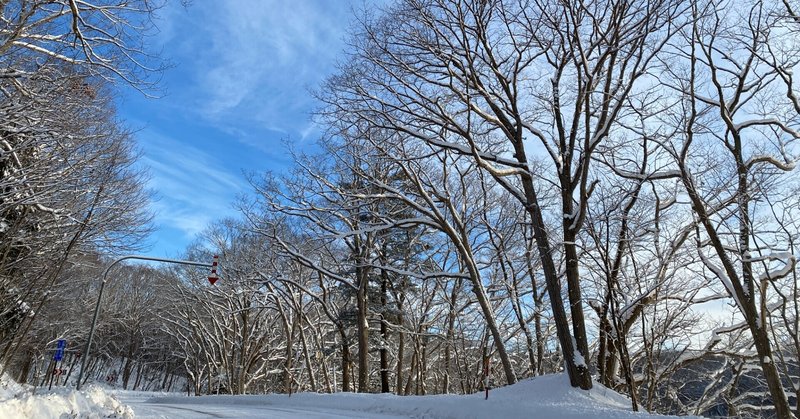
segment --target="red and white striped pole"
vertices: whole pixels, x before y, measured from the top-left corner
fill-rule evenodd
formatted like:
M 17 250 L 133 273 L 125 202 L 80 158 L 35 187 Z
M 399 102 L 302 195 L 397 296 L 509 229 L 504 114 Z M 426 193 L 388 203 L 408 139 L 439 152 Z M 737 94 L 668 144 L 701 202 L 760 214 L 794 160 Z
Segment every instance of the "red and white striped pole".
M 212 286 L 213 284 L 214 286 L 215 282 L 220 278 L 217 274 L 218 259 L 218 255 L 214 255 L 213 258 L 211 273 L 208 277 L 208 280 Z
M 489 355 L 484 355 L 483 364 L 484 385 L 485 393 L 485 400 L 488 400 L 489 392 L 489 377 L 491 370 L 491 359 Z

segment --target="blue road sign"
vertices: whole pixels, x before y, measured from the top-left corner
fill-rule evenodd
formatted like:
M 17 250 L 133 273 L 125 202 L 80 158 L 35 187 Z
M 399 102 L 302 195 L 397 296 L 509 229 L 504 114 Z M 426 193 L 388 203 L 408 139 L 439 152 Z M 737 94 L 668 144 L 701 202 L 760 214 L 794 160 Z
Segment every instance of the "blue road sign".
M 62 339 L 61 339 L 57 341 L 57 346 L 55 354 L 53 359 L 56 361 L 60 361 L 63 359 L 64 351 L 64 350 L 66 346 L 66 340 Z

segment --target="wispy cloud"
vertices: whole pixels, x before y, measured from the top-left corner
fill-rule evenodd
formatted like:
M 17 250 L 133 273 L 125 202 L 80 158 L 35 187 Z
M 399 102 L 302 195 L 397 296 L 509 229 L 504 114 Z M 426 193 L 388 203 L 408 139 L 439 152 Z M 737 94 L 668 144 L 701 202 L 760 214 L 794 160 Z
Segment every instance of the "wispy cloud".
M 316 102 L 308 92 L 333 71 L 333 63 L 341 50 L 351 13 L 351 1 L 301 0 L 228 0 L 212 2 L 194 2 L 188 9 L 173 1 L 160 11 L 162 18 L 156 23 L 161 31 L 153 41 L 175 66 L 165 73 L 162 85 L 168 94 L 155 102 L 135 97 L 121 103 L 122 113 L 140 129 L 137 138 L 144 151 L 143 165 L 149 166 L 152 176 L 150 186 L 160 198 L 151 206 L 157 214 L 156 251 L 179 251 L 212 221 L 236 214 L 232 206 L 236 196 L 251 191 L 240 172 L 245 171 L 279 170 L 288 164 L 283 140 L 308 145 L 321 131 L 309 118 Z
M 169 227 L 180 230 L 185 234 L 186 238 L 192 237 L 204 229 L 211 221 L 233 213 L 232 204 L 237 195 L 247 187 L 245 180 L 240 176 L 225 169 L 211 151 L 204 151 L 150 130 L 139 137 L 140 143 L 144 151 L 142 163 L 149 167 L 151 173 L 150 188 L 157 192 L 157 199 L 152 206 L 156 213 L 156 224 L 160 227 Z
M 198 109 L 206 119 L 222 122 L 246 119 L 261 124 L 263 129 L 294 134 L 305 126 L 313 100 L 307 92 L 331 71 L 330 64 L 341 48 L 341 43 L 349 14 L 349 6 L 343 2 L 307 1 L 288 2 L 279 0 L 257 1 L 236 0 L 216 3 L 214 7 L 200 9 L 191 22 L 198 32 L 189 42 L 183 44 L 184 54 L 193 64 L 185 69 L 191 70 L 191 79 L 198 102 Z

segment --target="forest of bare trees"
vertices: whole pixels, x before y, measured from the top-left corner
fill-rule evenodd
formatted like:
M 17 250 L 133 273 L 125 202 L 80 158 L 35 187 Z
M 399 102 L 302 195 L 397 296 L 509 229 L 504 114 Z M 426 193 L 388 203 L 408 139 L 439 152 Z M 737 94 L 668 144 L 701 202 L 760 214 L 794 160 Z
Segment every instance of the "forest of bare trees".
M 88 378 L 96 379 L 113 367 L 123 388 L 184 391 L 194 394 L 293 392 L 388 392 L 400 395 L 471 393 L 484 389 L 483 363 L 491 363 L 490 386 L 504 386 L 533 376 L 563 372 L 573 386 L 588 390 L 596 382 L 629 396 L 632 409 L 659 413 L 800 418 L 800 285 L 797 262 L 800 228 L 800 187 L 795 170 L 800 151 L 800 90 L 793 74 L 800 60 L 800 4 L 794 1 L 644 0 L 553 1 L 547 0 L 400 0 L 359 11 L 338 65 L 313 93 L 320 103 L 315 119 L 325 133 L 314 148 L 290 147 L 292 169 L 278 173 L 250 173 L 251 193 L 236 204 L 241 217 L 216 221 L 184 253 L 189 260 L 207 260 L 219 254 L 222 279 L 211 287 L 202 269 L 122 266 L 104 304 Z M 44 349 L 57 338 L 84 341 L 98 275 L 115 253 L 134 249 L 148 230 L 147 199 L 130 134 L 115 117 L 112 101 L 115 82 L 150 91 L 150 76 L 164 64 L 144 51 L 140 41 L 155 6 L 150 1 L 2 1 L 0 126 L 0 364 L 21 381 L 44 381 L 49 359 Z
M 21 376 L 27 375 L 39 350 L 58 337 L 85 335 L 83 307 L 90 297 L 85 281 L 75 281 L 100 265 L 99 254 L 138 248 L 150 230 L 147 208 L 149 195 L 144 186 L 145 174 L 135 164 L 138 153 L 129 130 L 117 119 L 114 103 L 116 82 L 145 91 L 152 90 L 151 78 L 162 66 L 142 49 L 141 36 L 153 11 L 151 2 L 33 1 L 0 1 L 0 254 L 0 369 L 17 368 Z

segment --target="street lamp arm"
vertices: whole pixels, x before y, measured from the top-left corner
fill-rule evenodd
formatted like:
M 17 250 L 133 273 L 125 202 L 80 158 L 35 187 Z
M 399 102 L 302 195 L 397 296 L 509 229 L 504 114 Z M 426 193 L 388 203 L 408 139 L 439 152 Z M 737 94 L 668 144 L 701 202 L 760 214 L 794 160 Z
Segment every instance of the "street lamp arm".
M 111 264 L 107 267 L 103 274 L 103 282 L 106 282 L 108 272 L 117 264 L 125 260 L 129 260 L 133 259 L 138 260 L 153 261 L 177 264 L 186 265 L 206 267 L 212 267 L 212 263 L 206 263 L 193 261 L 181 260 L 162 258 L 158 258 L 149 256 L 139 255 L 127 255 L 121 257 L 117 259 Z
M 89 334 L 82 356 L 81 367 L 77 380 L 76 390 L 80 390 L 82 385 L 83 377 L 88 363 L 89 355 L 97 321 L 102 297 L 108 274 L 113 267 L 124 260 L 129 260 L 133 259 L 138 260 L 153 261 L 193 266 L 197 266 L 213 268 L 215 265 L 211 263 L 206 263 L 193 261 L 162 258 L 140 255 L 127 255 L 118 258 L 107 267 L 103 273 L 97 300 L 94 310 L 92 322 L 90 329 Z

